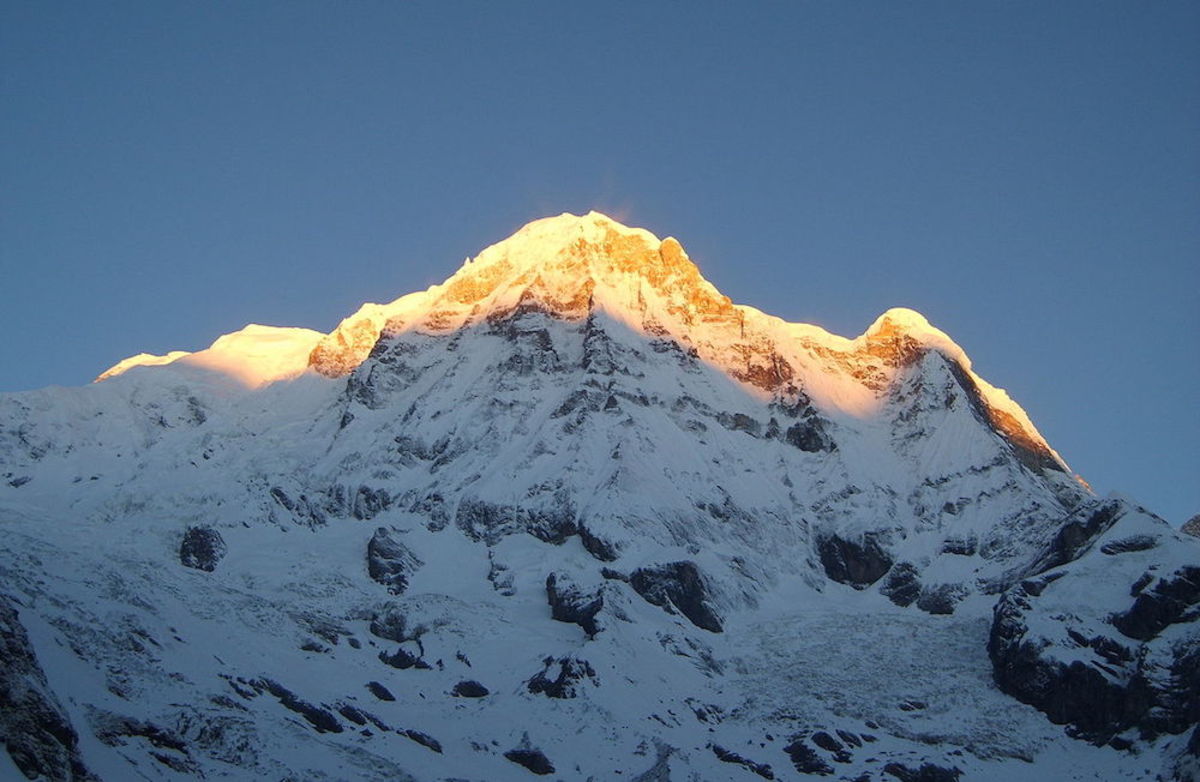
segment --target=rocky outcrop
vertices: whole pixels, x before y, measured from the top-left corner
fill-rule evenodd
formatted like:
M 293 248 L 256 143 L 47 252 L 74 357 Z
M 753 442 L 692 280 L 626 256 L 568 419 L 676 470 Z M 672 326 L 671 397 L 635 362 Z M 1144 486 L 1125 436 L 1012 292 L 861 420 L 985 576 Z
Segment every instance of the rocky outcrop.
M 528 734 L 525 734 L 518 746 L 504 753 L 505 758 L 525 768 L 536 775 L 547 775 L 555 772 L 555 767 L 543 752 L 531 744 Z
M 716 744 L 710 744 L 709 747 L 716 757 L 722 762 L 739 765 L 765 779 L 774 780 L 775 776 L 769 764 L 755 762 L 733 751 Z
M 187 528 L 180 546 L 179 557 L 181 564 L 188 567 L 208 572 L 214 571 L 217 565 L 227 552 L 227 547 L 222 537 L 218 531 L 210 527 L 204 526 L 196 526 Z
M 17 768 L 29 779 L 69 780 L 75 782 L 99 782 L 84 765 L 78 749 L 78 736 L 65 711 L 52 693 L 15 606 L 4 596 L 0 594 L 0 738 Z
M 599 619 L 599 614 L 604 605 L 603 588 L 585 592 L 562 573 L 551 573 L 546 579 L 546 590 L 552 618 L 558 621 L 576 624 L 583 629 L 590 639 L 603 629 Z
M 1144 641 L 1150 641 L 1170 625 L 1200 618 L 1200 565 L 1187 565 L 1172 573 L 1152 578 L 1153 587 L 1139 589 L 1132 607 L 1112 617 L 1112 624 L 1127 637 Z
M 387 587 L 390 594 L 399 595 L 405 591 L 411 577 L 423 563 L 401 542 L 387 528 L 379 527 L 370 540 L 367 547 L 367 557 L 368 573 L 373 580 Z
M 905 562 L 896 563 L 890 570 L 884 582 L 879 591 L 895 604 L 902 607 L 909 606 L 921 596 L 922 586 L 917 569 L 911 563 Z
M 1182 532 L 1196 537 L 1200 537 L 1200 514 L 1197 514 L 1184 523 L 1181 529 Z
M 341 733 L 344 729 L 340 722 L 335 718 L 329 708 L 323 705 L 317 706 L 302 699 L 290 690 L 272 679 L 264 678 L 250 682 L 250 686 L 260 692 L 268 692 L 278 700 L 281 705 L 303 717 L 318 733 Z
M 1195 563 L 1197 546 L 1156 518 L 1118 502 L 1086 515 L 1085 519 L 1112 518 L 1105 531 L 1092 536 L 1088 550 L 1076 561 L 1024 581 L 1005 592 L 995 607 L 988 647 L 996 683 L 1003 691 L 1045 712 L 1052 722 L 1068 725 L 1073 734 L 1102 744 L 1133 728 L 1143 737 L 1180 733 L 1200 721 L 1200 569 Z M 1146 548 L 1126 545 L 1128 541 L 1160 536 L 1170 544 Z M 1072 529 L 1057 538 L 1075 537 L 1088 526 L 1072 524 Z M 1118 739 L 1115 746 L 1128 747 L 1128 740 Z
M 650 567 L 637 569 L 630 574 L 629 583 L 645 600 L 670 612 L 678 611 L 697 627 L 716 633 L 722 632 L 723 626 L 721 619 L 710 605 L 707 585 L 695 563 L 688 560 Z
M 892 566 L 893 560 L 882 547 L 875 533 L 868 532 L 858 539 L 843 538 L 837 535 L 828 535 L 817 540 L 817 551 L 826 575 L 833 580 L 861 590 L 878 581 Z
M 834 774 L 834 768 L 830 765 L 811 747 L 806 742 L 803 736 L 796 736 L 783 748 L 797 771 L 804 775 L 826 776 Z
M 1027 576 L 1039 574 L 1077 559 L 1126 512 L 1127 507 L 1122 500 L 1109 500 L 1101 503 L 1082 507 L 1070 515 L 1060 527 L 1054 538 L 1039 554 L 1034 561 L 1025 571 Z
M 451 695 L 455 697 L 474 698 L 479 698 L 484 697 L 490 694 L 489 689 L 477 681 L 471 680 L 463 680 L 455 684 L 451 691 Z
M 455 524 L 471 538 L 493 545 L 507 535 L 525 532 L 545 542 L 560 544 L 579 531 L 576 520 L 568 504 L 552 501 L 545 507 L 533 507 L 521 505 L 506 505 L 491 503 L 476 499 L 464 499 L 458 506 L 455 516 Z
M 527 682 L 527 688 L 530 693 L 541 694 L 551 698 L 562 699 L 574 698 L 582 693 L 581 685 L 585 682 L 590 682 L 594 687 L 599 685 L 598 676 L 590 664 L 585 660 L 570 656 L 556 658 L 548 657 L 543 660 L 544 668 Z

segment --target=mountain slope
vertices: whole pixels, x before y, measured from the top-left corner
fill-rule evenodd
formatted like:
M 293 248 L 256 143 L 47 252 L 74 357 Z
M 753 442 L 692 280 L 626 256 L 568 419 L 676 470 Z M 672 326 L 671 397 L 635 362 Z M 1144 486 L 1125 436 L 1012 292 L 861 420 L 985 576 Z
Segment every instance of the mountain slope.
M 1074 477 L 1014 401 L 973 373 L 966 353 L 914 311 L 890 310 L 853 341 L 731 303 L 704 279 L 679 244 L 592 214 L 541 219 L 481 253 L 441 285 L 354 313 L 330 334 L 252 326 L 194 355 L 123 361 L 90 387 L 0 396 L 0 517 L 11 545 L 0 560 L 6 599 L 77 737 L 78 756 L 99 777 L 292 776 L 307 778 L 519 779 L 553 766 L 559 778 L 787 778 L 804 770 L 846 778 L 942 774 L 1001 780 L 1029 767 L 1064 780 L 1114 772 L 1147 780 L 1185 768 L 1195 686 L 1195 596 L 1171 580 L 1198 545 L 1123 500 L 1099 501 Z M 1142 662 L 1108 673 L 1119 715 L 1096 730 L 1058 660 L 1111 668 L 1112 660 L 1081 658 L 1063 615 L 1101 578 L 1097 557 L 1163 575 L 1140 588 L 1180 604 L 1171 621 L 1122 647 Z M 1128 632 L 1102 617 L 1124 610 L 1121 588 L 1097 591 L 1087 638 Z M 1091 553 L 1146 535 L 1154 541 L 1130 554 Z M 1030 706 L 1040 709 L 1102 747 L 1069 738 Z

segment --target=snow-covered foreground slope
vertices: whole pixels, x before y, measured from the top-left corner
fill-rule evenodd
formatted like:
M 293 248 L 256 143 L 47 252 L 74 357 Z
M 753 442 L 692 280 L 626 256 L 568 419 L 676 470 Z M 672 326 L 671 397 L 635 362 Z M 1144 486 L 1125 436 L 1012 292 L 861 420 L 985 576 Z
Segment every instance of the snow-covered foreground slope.
M 732 304 L 704 280 L 678 244 L 594 215 L 540 220 L 471 261 L 445 283 L 383 305 L 366 305 L 331 334 L 253 326 L 186 357 L 134 357 L 91 386 L 0 396 L 0 643 L 1 731 L 15 766 L 32 778 L 433 779 L 787 779 L 812 774 L 848 779 L 1169 779 L 1195 773 L 1199 642 L 1195 567 L 1200 545 L 1123 499 L 1094 499 L 1006 394 L 974 375 L 964 352 L 915 312 L 893 309 L 853 341 Z

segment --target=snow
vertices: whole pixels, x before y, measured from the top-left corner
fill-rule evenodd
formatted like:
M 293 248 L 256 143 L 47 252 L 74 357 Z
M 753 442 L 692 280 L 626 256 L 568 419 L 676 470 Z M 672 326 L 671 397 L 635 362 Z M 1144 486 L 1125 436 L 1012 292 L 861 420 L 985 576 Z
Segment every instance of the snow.
M 97 382 L 103 381 L 140 367 L 187 366 L 227 377 L 248 388 L 258 388 L 278 381 L 293 379 L 307 370 L 310 353 L 324 334 L 308 329 L 250 324 L 241 330 L 220 336 L 208 349 L 193 353 L 173 351 L 164 356 L 154 356 L 144 353 L 122 360 L 98 376 Z

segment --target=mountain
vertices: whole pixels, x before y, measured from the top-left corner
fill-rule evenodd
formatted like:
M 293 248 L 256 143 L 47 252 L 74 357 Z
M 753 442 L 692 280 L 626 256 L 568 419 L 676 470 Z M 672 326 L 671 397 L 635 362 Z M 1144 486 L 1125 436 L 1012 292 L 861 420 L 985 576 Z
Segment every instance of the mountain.
M 330 334 L 252 325 L 199 352 L 130 357 L 86 387 L 0 395 L 0 645 L 0 726 L 13 770 L 30 778 L 422 779 L 791 779 L 811 775 L 850 780 L 1192 779 L 1200 761 L 1200 544 L 1123 496 L 1095 497 L 1007 395 L 975 374 L 964 350 L 915 311 L 891 309 L 854 340 L 734 304 L 706 281 L 678 243 L 594 214 L 540 219 L 466 263 L 443 284 L 353 313 Z

